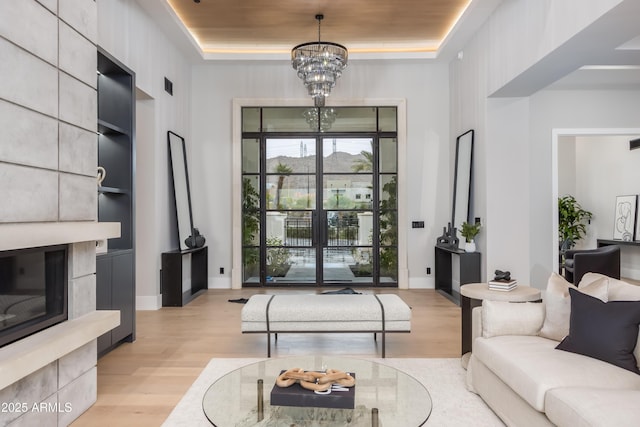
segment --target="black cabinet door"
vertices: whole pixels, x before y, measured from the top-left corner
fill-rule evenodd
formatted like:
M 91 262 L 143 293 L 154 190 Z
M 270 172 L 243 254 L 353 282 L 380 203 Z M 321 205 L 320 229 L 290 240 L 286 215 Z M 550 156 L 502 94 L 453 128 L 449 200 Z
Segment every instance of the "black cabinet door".
M 111 304 L 112 260 L 110 256 L 98 256 L 96 259 L 96 310 L 107 310 L 111 309 Z M 98 354 L 102 353 L 111 346 L 112 340 L 112 332 L 109 331 L 99 337 L 97 341 L 97 346 Z
M 133 252 L 128 252 L 114 256 L 112 259 L 112 291 L 111 295 L 112 301 L 112 309 L 120 310 L 120 325 L 112 330 L 112 342 L 115 343 L 129 336 L 133 333 L 133 329 L 135 290 L 133 285 L 134 281 L 134 271 Z

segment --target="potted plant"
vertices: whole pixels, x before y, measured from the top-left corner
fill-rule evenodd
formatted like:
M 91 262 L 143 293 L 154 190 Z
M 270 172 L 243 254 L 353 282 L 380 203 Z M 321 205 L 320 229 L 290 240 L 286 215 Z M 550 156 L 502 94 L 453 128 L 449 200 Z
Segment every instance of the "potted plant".
M 464 237 L 466 242 L 465 245 L 465 252 L 475 252 L 476 246 L 474 240 L 475 236 L 479 233 L 481 226 L 482 225 L 478 222 L 475 223 L 463 222 L 461 226 L 460 234 Z
M 586 224 L 592 217 L 592 213 L 583 209 L 573 196 L 567 195 L 558 199 L 558 212 L 559 216 L 558 231 L 560 252 L 563 254 L 574 246 L 578 240 L 584 237 L 586 233 Z

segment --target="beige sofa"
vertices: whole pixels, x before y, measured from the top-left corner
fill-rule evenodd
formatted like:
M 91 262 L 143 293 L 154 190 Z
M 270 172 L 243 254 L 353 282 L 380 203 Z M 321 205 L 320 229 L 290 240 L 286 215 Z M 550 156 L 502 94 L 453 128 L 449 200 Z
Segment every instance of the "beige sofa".
M 625 368 L 591 357 L 555 348 L 566 334 L 575 341 L 584 318 L 594 321 L 583 313 L 582 301 L 596 305 L 595 320 L 604 313 L 616 312 L 611 318 L 617 317 L 620 310 L 611 310 L 623 306 L 635 311 L 640 302 L 603 305 L 592 297 L 605 301 L 640 301 L 640 287 L 593 273 L 587 273 L 577 288 L 582 292 L 571 301 L 569 289 L 574 287 L 557 274 L 551 276 L 542 304 L 526 303 L 483 302 L 483 306 L 473 310 L 473 345 L 467 373 L 468 388 L 478 394 L 508 426 L 640 426 L 640 374 L 629 369 L 637 369 L 640 358 L 637 322 L 629 351 L 635 355 L 635 366 Z M 605 339 L 614 334 L 607 331 L 609 321 L 601 321 L 587 327 L 587 338 L 596 340 Z M 631 322 L 636 322 L 638 314 L 633 314 Z M 627 348 L 630 340 L 627 332 Z M 609 310 L 600 312 L 600 307 Z M 624 326 L 628 331 L 632 326 Z

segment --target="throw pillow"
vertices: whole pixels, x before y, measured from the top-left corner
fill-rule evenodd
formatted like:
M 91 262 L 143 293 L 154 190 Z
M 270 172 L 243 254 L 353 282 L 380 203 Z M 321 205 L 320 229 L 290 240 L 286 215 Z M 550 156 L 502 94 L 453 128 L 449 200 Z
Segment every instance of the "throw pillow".
M 582 293 L 574 289 L 570 289 L 571 305 L 570 328 L 569 334 L 556 348 L 562 350 L 584 355 L 604 361 L 636 373 L 640 374 L 633 352 L 638 336 L 638 328 L 640 324 L 640 301 L 613 301 L 606 303 L 598 299 Z
M 577 288 L 562 277 L 556 273 L 552 273 L 548 281 L 547 288 L 544 297 L 544 301 L 546 309 L 546 315 L 543 326 L 539 335 L 543 337 L 557 341 L 561 341 L 569 332 L 569 322 L 571 309 L 569 293 L 569 289 L 577 289 L 581 292 L 595 297 L 603 301 L 607 301 L 608 282 L 606 276 L 599 278 Z
M 495 336 L 508 335 L 537 335 L 544 321 L 544 308 L 543 304 L 537 303 L 524 303 L 484 300 L 482 304 L 482 333 L 483 337 L 488 338 Z
M 640 300 L 640 286 L 636 285 L 620 280 L 608 277 L 608 297 L 609 301 L 636 301 Z M 639 330 L 638 342 L 634 351 L 634 355 L 638 364 L 639 369 L 640 367 L 640 332 Z M 591 275 L 596 275 L 596 273 L 587 273 L 584 277 Z

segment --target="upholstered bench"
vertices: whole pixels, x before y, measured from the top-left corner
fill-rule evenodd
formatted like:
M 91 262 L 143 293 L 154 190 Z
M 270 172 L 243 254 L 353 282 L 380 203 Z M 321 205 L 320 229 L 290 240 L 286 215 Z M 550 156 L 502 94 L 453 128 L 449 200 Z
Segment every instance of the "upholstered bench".
M 267 333 L 267 357 L 271 356 L 271 334 L 285 333 L 358 333 L 363 332 L 376 334 L 380 333 L 382 337 L 382 357 L 385 358 L 385 333 L 396 332 L 411 332 L 411 308 L 395 294 L 380 294 L 376 295 L 350 294 L 326 295 L 319 294 L 299 295 L 265 295 L 261 294 L 252 296 L 242 309 L 242 333 Z

